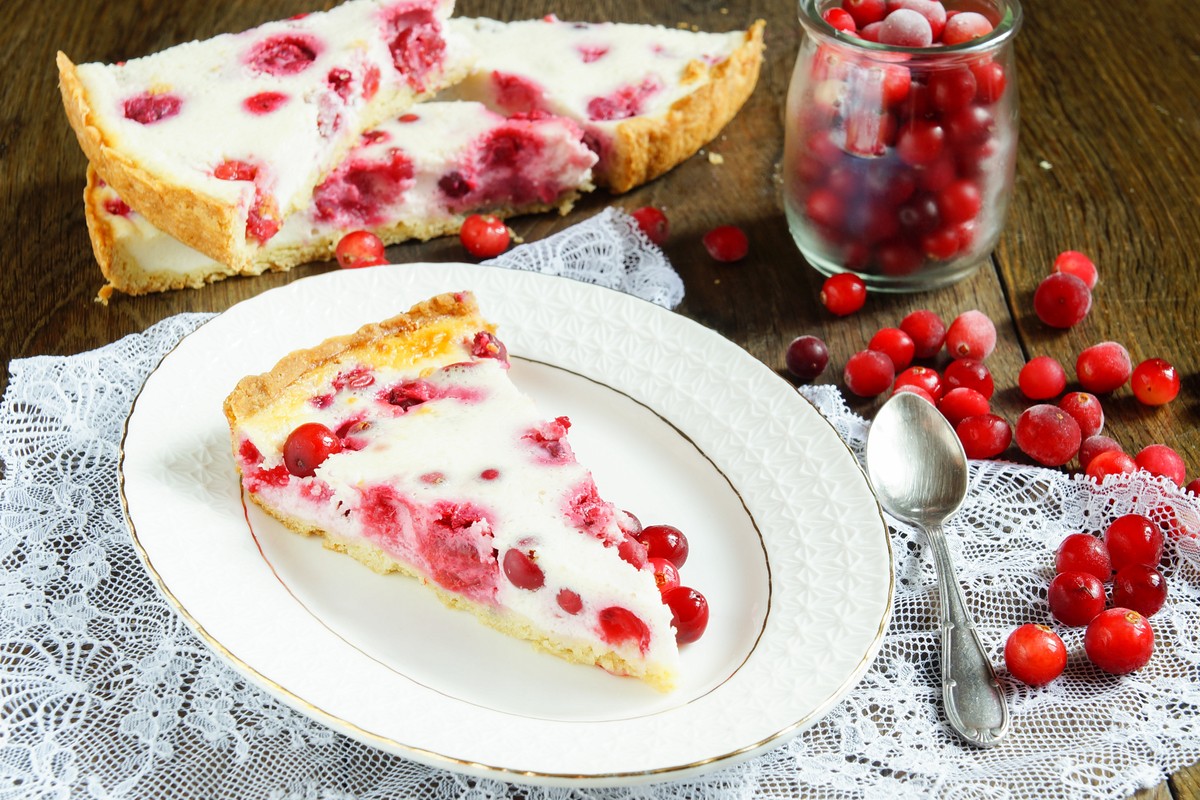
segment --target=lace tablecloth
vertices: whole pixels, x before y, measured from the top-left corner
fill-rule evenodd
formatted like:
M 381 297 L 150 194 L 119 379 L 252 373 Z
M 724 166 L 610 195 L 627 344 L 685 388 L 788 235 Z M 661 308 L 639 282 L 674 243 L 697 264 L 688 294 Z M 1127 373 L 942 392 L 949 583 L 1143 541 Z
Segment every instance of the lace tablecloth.
M 1014 725 L 1008 741 L 987 752 L 961 745 L 941 719 L 935 579 L 927 551 L 916 532 L 892 520 L 897 578 L 894 616 L 878 657 L 859 685 L 830 713 L 801 735 L 754 760 L 686 782 L 613 790 L 542 789 L 469 778 L 406 761 L 333 732 L 252 687 L 201 642 L 158 595 L 133 550 L 117 496 L 117 463 L 124 420 L 139 387 L 164 354 L 210 316 L 187 313 L 88 354 L 14 360 L 0 415 L 0 665 L 0 799 L 46 797 L 302 799 L 566 797 L 1121 798 L 1200 758 L 1200 512 L 1196 499 L 1145 473 L 1098 487 L 1054 471 L 994 462 L 972 462 L 970 498 L 951 524 L 968 535 L 951 538 L 968 600 L 998 666 L 1005 635 L 1017 624 L 1049 620 L 1044 597 L 1056 544 L 1070 531 L 1098 531 L 1117 515 L 1140 511 L 1170 525 L 1167 606 L 1152 619 L 1159 645 L 1149 666 L 1121 679 L 1097 672 L 1082 657 L 1081 630 L 1063 631 L 1072 658 L 1064 677 L 1040 690 L 1007 683 Z M 502 263 L 609 284 L 672 308 L 683 296 L 677 274 L 620 212 L 607 212 L 544 242 L 516 249 Z M 848 409 L 835 387 L 802 390 L 859 454 L 868 424 Z

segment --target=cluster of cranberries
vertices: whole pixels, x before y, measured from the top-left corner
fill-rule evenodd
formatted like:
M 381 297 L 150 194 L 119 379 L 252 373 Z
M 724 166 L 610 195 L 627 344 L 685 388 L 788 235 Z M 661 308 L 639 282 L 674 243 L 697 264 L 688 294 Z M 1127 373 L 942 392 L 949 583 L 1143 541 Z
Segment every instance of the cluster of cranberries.
M 1037 356 L 1023 366 L 1017 378 L 1018 389 L 1031 403 L 1013 425 L 989 408 L 996 384 L 985 360 L 996 347 L 996 328 L 990 319 L 978 310 L 963 312 L 947 325 L 938 314 L 926 309 L 911 312 L 896 326 L 876 331 L 865 349 L 848 358 L 841 376 L 848 392 L 870 398 L 886 392 L 913 391 L 937 406 L 954 426 L 969 458 L 984 459 L 1000 456 L 1014 441 L 1022 453 L 1043 466 L 1063 466 L 1077 457 L 1081 471 L 1101 483 L 1107 475 L 1143 470 L 1185 486 L 1185 461 L 1173 448 L 1159 442 L 1128 455 L 1119 443 L 1103 434 L 1104 413 L 1100 398 L 1129 384 L 1135 398 L 1149 407 L 1170 403 L 1180 392 L 1180 377 L 1172 365 L 1162 358 L 1149 358 L 1134 366 L 1126 347 L 1114 341 L 1102 342 L 1080 351 L 1074 365 L 1080 391 L 1067 392 L 1067 370 L 1050 356 Z M 1056 259 L 1052 273 L 1043 280 L 1034 296 L 1035 312 L 1049 325 L 1068 328 L 1083 318 L 1092 306 L 1091 291 L 1097 281 L 1097 269 L 1089 257 L 1076 251 L 1065 251 Z M 840 273 L 825 280 L 819 298 L 829 311 L 840 316 L 856 312 L 866 304 L 866 284 L 854 273 Z M 799 380 L 810 381 L 821 375 L 830 361 L 826 344 L 814 335 L 796 337 L 786 352 L 786 366 Z M 914 359 L 934 360 L 945 348 L 951 359 L 942 370 L 914 363 Z M 1200 478 L 1186 485 L 1187 490 L 1200 496 Z
M 687 560 L 690 549 L 688 541 L 684 533 L 674 526 L 661 524 L 642 527 L 633 515 L 628 515 L 633 521 L 632 537 L 645 547 L 647 554 L 647 562 L 653 570 L 663 601 L 671 611 L 678 645 L 698 640 L 706 629 L 709 618 L 709 607 L 705 596 L 698 591 L 681 583 L 680 570 Z
M 1161 609 L 1167 597 L 1166 579 L 1158 569 L 1164 553 L 1164 536 L 1159 526 L 1145 516 L 1129 513 L 1114 520 L 1100 537 L 1090 533 L 1070 533 L 1058 547 L 1055 560 L 1055 575 L 1047 588 L 1047 601 L 1054 620 L 1067 627 L 1086 627 L 1083 644 L 1088 660 L 1107 673 L 1124 674 L 1144 667 L 1150 659 L 1154 648 L 1154 632 L 1147 620 Z M 1013 630 L 1005 644 L 1005 659 L 1010 675 L 1030 685 L 1044 685 L 1059 676 L 1067 664 L 1067 650 L 1060 636 L 1050 626 L 1030 623 Z M 1105 584 L 1112 582 L 1111 607 L 1107 607 Z

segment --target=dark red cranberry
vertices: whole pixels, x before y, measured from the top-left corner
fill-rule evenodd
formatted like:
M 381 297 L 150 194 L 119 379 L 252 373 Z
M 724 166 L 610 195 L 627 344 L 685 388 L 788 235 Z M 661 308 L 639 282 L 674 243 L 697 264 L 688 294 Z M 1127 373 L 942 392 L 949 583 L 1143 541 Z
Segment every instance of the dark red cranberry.
M 544 585 L 545 577 L 543 572 L 536 562 L 532 551 L 525 551 L 514 548 L 509 548 L 503 558 L 503 570 L 505 575 L 514 586 L 521 589 L 532 591 L 539 589 Z
M 125 100 L 123 106 L 124 114 L 126 118 L 144 125 L 148 125 L 175 116 L 182 108 L 182 99 L 172 94 L 152 94 L 147 92 Z
M 245 57 L 245 63 L 256 72 L 278 76 L 291 75 L 304 71 L 314 62 L 320 49 L 314 38 L 296 34 L 286 34 L 268 38 L 255 44 Z

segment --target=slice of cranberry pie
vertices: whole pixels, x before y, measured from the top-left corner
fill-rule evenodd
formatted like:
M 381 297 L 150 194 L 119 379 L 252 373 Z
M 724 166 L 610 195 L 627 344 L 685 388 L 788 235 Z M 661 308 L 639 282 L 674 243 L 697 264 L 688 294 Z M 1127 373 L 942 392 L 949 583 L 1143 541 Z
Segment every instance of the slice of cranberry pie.
M 635 539 L 637 521 L 600 497 L 592 476 L 576 459 L 566 436 L 569 420 L 544 418 L 510 380 L 507 352 L 469 294 L 438 295 L 391 319 L 288 355 L 267 373 L 243 378 L 224 403 L 245 495 L 293 531 L 323 536 L 327 547 L 350 554 L 375 570 L 413 575 L 434 590 L 447 605 L 472 612 L 485 623 L 571 661 L 598 665 L 615 674 L 635 676 L 665 691 L 676 683 L 678 653 L 671 611 L 664 603 L 644 546 Z

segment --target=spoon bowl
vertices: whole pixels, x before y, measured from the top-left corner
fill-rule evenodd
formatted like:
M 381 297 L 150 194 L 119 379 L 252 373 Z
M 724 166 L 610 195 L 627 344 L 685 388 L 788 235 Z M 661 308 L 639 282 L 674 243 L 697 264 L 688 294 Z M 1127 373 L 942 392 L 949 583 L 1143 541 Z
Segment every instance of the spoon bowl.
M 1007 733 L 1010 718 L 1004 695 L 967 608 L 948 548 L 943 523 L 960 507 L 968 491 L 968 463 L 960 441 L 947 420 L 931 403 L 911 393 L 894 394 L 878 411 L 867 435 L 866 452 L 868 475 L 883 508 L 893 516 L 923 528 L 932 548 L 939 586 L 939 618 L 942 634 L 942 674 L 944 707 L 951 727 L 966 740 L 981 747 L 995 746 Z

